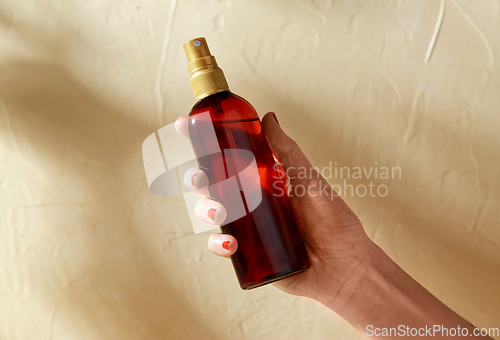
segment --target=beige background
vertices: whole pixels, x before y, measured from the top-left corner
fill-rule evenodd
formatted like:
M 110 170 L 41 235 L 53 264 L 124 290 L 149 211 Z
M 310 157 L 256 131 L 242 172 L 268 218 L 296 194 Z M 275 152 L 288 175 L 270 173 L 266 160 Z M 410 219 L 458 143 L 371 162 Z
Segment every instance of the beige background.
M 500 94 L 500 1 L 305 1 L 214 1 L 22 0 L 0 0 L 0 339 L 293 339 L 360 338 L 349 325 L 314 301 L 286 295 L 270 285 L 247 293 L 239 289 L 230 262 L 214 256 L 205 248 L 209 234 L 193 235 L 182 198 L 153 196 L 148 190 L 142 162 L 141 143 L 150 133 L 187 113 L 194 102 L 182 48 L 184 41 L 204 35 L 226 74 L 232 90 L 248 99 L 261 114 L 275 109 L 283 127 L 296 139 L 317 167 L 337 161 L 339 166 L 400 166 L 402 179 L 374 180 L 375 185 L 386 184 L 390 190 L 388 197 L 345 197 L 363 221 L 369 235 L 408 272 L 445 303 L 480 327 L 500 327 Z M 443 5 L 444 13 L 441 28 L 427 63 L 426 57 Z M 349 184 L 368 184 L 367 180 L 350 180 Z

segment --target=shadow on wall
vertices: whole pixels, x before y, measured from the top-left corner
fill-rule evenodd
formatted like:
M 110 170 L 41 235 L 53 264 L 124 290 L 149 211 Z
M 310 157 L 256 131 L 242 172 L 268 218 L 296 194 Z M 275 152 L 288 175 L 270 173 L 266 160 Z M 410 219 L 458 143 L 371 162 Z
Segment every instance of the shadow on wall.
M 133 198 L 125 176 L 130 161 L 135 168 L 142 167 L 141 143 L 152 131 L 124 114 L 79 82 L 61 66 L 48 64 L 21 63 L 8 66 L 9 73 L 0 80 L 0 90 L 3 113 L 9 124 L 0 124 L 0 139 L 13 141 L 9 146 L 47 180 L 42 192 L 33 194 L 38 200 L 18 207 L 23 222 L 12 221 L 10 228 L 21 228 L 23 238 L 17 241 L 27 246 L 28 251 L 17 259 L 27 264 L 29 274 L 21 280 L 25 291 L 30 291 L 26 304 L 42 304 L 44 292 L 53 290 L 54 305 L 44 307 L 61 329 L 71 329 L 76 323 L 92 332 L 89 336 L 96 332 L 109 339 L 108 331 L 114 331 L 113 338 L 132 339 L 146 335 L 148 339 L 191 338 L 203 327 L 208 338 L 215 338 L 199 311 L 193 310 L 159 273 L 163 272 L 155 259 L 149 256 L 150 252 L 140 241 L 141 237 L 130 226 Z M 57 320 L 57 314 L 64 309 L 73 315 L 91 317 L 95 322 L 90 325 L 77 317 L 67 321 Z M 115 324 L 102 324 L 102 319 Z M 149 194 L 144 183 L 144 191 Z

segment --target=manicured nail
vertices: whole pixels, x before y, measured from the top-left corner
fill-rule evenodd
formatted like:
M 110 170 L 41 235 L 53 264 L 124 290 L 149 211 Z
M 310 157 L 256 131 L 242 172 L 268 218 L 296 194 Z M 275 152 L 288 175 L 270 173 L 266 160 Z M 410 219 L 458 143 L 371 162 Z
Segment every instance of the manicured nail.
M 210 236 L 208 243 L 208 247 L 214 254 L 228 258 L 234 254 L 237 250 L 238 246 L 238 242 L 234 237 L 230 235 L 220 234 L 214 234 Z
M 273 111 L 272 114 L 274 118 L 278 124 L 279 126 L 280 124 L 275 113 Z
M 214 217 L 215 213 L 217 210 L 213 208 L 212 208 L 208 210 L 208 217 L 213 221 L 214 221 Z
M 224 206 L 220 203 L 211 199 L 204 195 L 203 197 L 199 199 L 195 206 L 194 212 L 196 217 L 205 222 L 214 225 L 221 225 L 225 221 L 227 216 L 227 212 Z M 220 242 L 219 245 L 220 248 Z
M 208 178 L 204 172 L 198 168 L 194 167 L 187 169 L 183 178 L 183 183 L 185 188 L 196 193 L 205 194 L 208 186 L 209 182 Z

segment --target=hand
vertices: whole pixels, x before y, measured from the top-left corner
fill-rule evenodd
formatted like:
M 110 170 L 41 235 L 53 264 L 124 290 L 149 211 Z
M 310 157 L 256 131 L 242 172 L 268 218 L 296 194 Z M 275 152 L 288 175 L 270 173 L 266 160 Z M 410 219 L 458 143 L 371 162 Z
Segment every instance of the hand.
M 301 229 L 311 263 L 310 269 L 274 283 L 276 287 L 288 293 L 312 298 L 317 300 L 336 312 L 362 333 L 366 333 L 370 329 L 395 328 L 401 325 L 419 330 L 436 325 L 449 329 L 459 327 L 467 330 L 470 339 L 478 336 L 475 327 L 448 308 L 409 276 L 376 245 L 367 236 L 359 219 L 348 206 L 333 190 L 322 176 L 317 173 L 295 142 L 283 132 L 273 113 L 267 113 L 262 120 L 262 130 L 273 153 L 282 165 L 288 176 L 291 189 L 290 199 L 295 217 Z M 204 221 L 216 225 L 225 219 L 225 208 L 219 203 L 204 196 L 195 207 L 196 215 Z M 218 256 L 229 257 L 236 252 L 238 244 L 233 236 L 222 234 L 213 234 L 209 240 L 209 249 Z M 191 190 L 203 191 L 204 172 L 192 167 L 185 176 L 184 181 Z M 176 130 L 187 137 L 187 127 L 176 124 Z M 293 189 L 301 185 L 300 193 L 305 188 L 306 195 L 296 195 Z M 448 338 L 438 333 L 436 338 Z
M 341 295 L 340 291 L 350 275 L 361 268 L 373 244 L 364 231 L 360 221 L 345 202 L 336 194 L 323 177 L 319 175 L 294 141 L 283 132 L 273 113 L 267 113 L 262 120 L 262 130 L 273 153 L 289 176 L 291 191 L 290 199 L 296 219 L 301 229 L 311 263 L 311 269 L 274 283 L 276 287 L 291 294 L 304 296 L 324 301 Z M 196 216 L 205 222 L 217 225 L 224 221 L 226 214 L 225 208 L 219 203 L 204 196 L 195 207 Z M 217 233 L 210 237 L 208 247 L 214 254 L 229 258 L 237 249 L 237 240 L 230 235 Z M 189 189 L 206 194 L 207 178 L 201 169 L 191 168 L 185 174 L 184 183 Z M 294 195 L 294 189 L 297 185 L 306 187 L 307 194 L 300 196 Z M 180 134 L 187 136 L 186 127 L 178 123 L 175 127 Z M 312 178 L 298 178 L 297 173 L 305 171 Z

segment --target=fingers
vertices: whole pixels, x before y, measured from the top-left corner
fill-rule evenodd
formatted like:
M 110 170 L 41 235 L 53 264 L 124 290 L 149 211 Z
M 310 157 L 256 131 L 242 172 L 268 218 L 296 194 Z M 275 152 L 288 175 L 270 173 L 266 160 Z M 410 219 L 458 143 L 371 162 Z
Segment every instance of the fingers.
M 227 216 L 227 212 L 224 206 L 218 202 L 209 198 L 205 196 L 200 199 L 195 206 L 195 216 L 201 220 L 207 223 L 214 225 L 221 225 L 225 220 Z
M 195 206 L 195 213 L 196 217 L 205 222 L 214 225 L 221 225 L 225 220 L 227 216 L 227 212 L 224 206 L 218 202 L 206 197 L 202 197 Z M 196 167 L 192 167 L 187 170 L 184 175 L 183 180 L 185 187 L 189 190 L 200 194 L 207 195 L 208 193 L 207 189 L 209 185 L 209 180 L 205 172 Z M 188 117 L 182 116 L 175 121 L 175 128 L 178 133 L 187 138 L 189 138 L 187 127 Z
M 188 121 L 188 117 L 186 116 L 180 116 L 176 121 L 174 126 L 176 131 L 181 135 L 189 139 L 189 135 L 187 125 Z
M 195 207 L 195 215 L 201 220 L 207 223 L 215 225 L 221 225 L 225 220 L 227 216 L 227 211 L 223 205 L 207 197 L 202 197 L 197 203 Z M 214 254 L 228 258 L 236 252 L 238 245 L 237 241 L 233 236 L 226 234 L 212 234 L 208 243 L 208 247 Z M 206 195 L 208 194 L 207 189 L 209 182 L 207 175 L 203 171 L 196 167 L 192 167 L 185 172 L 183 180 L 184 185 L 190 190 L 194 192 Z M 184 137 L 189 139 L 189 135 L 187 127 L 188 117 L 182 116 L 176 120 L 174 127 L 177 132 Z
M 209 180 L 207 176 L 203 171 L 195 167 L 193 167 L 188 169 L 185 173 L 183 178 L 183 182 L 186 188 L 191 191 L 202 194 L 206 195 L 208 194 L 207 189 L 209 184 Z
M 236 240 L 233 236 L 226 234 L 222 234 L 214 234 L 210 236 L 208 243 L 208 247 L 210 251 L 217 255 L 229 258 L 229 257 L 235 253 L 238 247 L 238 244 Z

